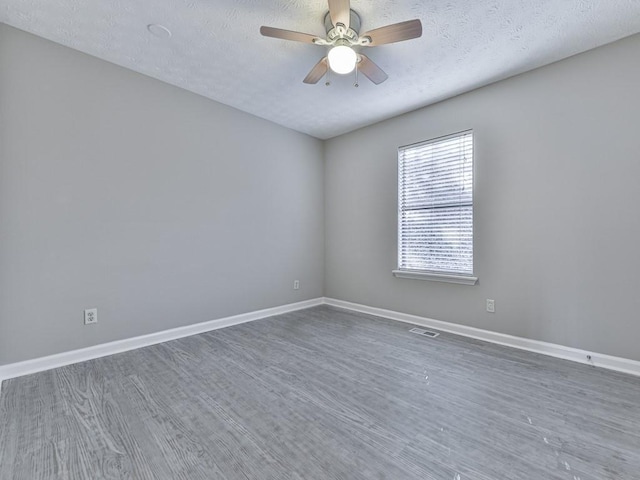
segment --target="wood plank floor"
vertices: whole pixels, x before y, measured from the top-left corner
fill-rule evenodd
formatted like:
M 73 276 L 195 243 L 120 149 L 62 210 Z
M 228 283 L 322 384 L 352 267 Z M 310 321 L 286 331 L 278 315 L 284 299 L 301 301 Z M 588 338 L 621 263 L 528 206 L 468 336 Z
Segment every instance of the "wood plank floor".
M 0 403 L 0 479 L 272 479 L 569 480 L 640 479 L 640 378 L 445 334 L 433 339 L 408 333 L 409 325 L 322 306 L 3 382 Z

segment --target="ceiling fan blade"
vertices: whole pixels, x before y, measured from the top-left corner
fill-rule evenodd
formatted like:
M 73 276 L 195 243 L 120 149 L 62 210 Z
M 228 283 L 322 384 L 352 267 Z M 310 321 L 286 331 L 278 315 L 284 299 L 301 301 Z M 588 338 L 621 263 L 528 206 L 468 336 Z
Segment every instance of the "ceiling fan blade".
M 358 71 L 365 75 L 368 78 L 376 85 L 381 83 L 385 81 L 389 76 L 377 65 L 366 56 L 360 53 L 360 60 L 357 65 Z
M 338 22 L 344 24 L 347 29 L 350 27 L 350 0 L 328 0 L 329 10 L 331 20 L 333 25 L 337 26 Z
M 318 37 L 310 34 L 270 27 L 264 26 L 260 26 L 260 33 L 264 36 L 307 43 L 313 43 Z
M 315 84 L 326 74 L 328 67 L 327 61 L 327 57 L 324 57 L 314 66 L 306 77 L 302 82 L 309 84 Z
M 368 46 L 375 46 L 403 41 L 420 37 L 422 34 L 422 25 L 420 19 L 416 19 L 408 21 L 402 22 L 378 28 L 362 34 L 360 37 L 369 37 L 371 40 Z

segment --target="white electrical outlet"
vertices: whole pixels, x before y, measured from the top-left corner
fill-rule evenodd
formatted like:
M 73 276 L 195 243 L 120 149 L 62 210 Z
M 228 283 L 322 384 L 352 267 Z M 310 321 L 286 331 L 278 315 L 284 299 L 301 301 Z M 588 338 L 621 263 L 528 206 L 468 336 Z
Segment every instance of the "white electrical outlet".
M 85 309 L 84 312 L 84 324 L 87 325 L 94 324 L 98 322 L 98 316 L 97 318 L 98 313 L 97 308 L 92 308 L 90 309 Z
M 491 313 L 495 313 L 495 301 L 492 299 L 486 299 L 486 311 Z
M 294 280 L 293 284 L 293 288 L 294 290 L 298 290 L 300 288 L 300 284 L 299 280 Z

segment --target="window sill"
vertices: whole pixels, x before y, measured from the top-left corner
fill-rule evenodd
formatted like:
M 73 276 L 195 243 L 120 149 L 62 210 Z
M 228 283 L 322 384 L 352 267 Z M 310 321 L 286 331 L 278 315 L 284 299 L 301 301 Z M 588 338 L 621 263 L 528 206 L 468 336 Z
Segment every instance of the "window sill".
M 393 270 L 394 277 L 402 278 L 433 281 L 466 285 L 474 285 L 478 282 L 478 277 L 463 275 L 448 274 L 431 272 L 414 270 Z

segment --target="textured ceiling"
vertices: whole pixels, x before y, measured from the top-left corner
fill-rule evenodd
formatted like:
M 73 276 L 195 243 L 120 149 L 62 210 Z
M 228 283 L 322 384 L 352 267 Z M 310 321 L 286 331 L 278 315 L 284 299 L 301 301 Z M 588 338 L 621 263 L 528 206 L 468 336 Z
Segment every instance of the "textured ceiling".
M 326 0 L 0 0 L 0 21 L 23 30 L 199 94 L 285 126 L 325 139 L 596 47 L 640 31 L 640 0 L 352 0 L 351 7 L 361 15 L 363 31 L 418 17 L 423 23 L 423 36 L 419 39 L 367 49 L 366 54 L 389 74 L 389 80 L 377 86 L 361 77 L 359 89 L 352 86 L 354 77 L 333 75 L 331 86 L 302 84 L 302 79 L 325 52 L 325 47 L 262 37 L 258 28 L 264 25 L 322 35 Z M 174 35 L 165 39 L 151 35 L 145 27 L 153 22 L 168 27 Z

